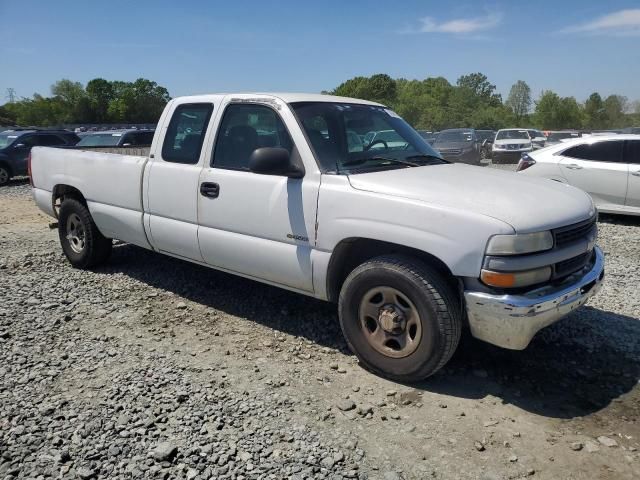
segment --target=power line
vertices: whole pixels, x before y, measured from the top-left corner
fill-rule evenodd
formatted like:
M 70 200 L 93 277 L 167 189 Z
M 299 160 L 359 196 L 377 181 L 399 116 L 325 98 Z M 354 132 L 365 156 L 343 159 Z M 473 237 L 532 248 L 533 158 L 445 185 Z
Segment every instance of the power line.
M 16 94 L 15 89 L 10 87 L 6 89 L 6 94 L 5 98 L 7 99 L 9 103 L 14 103 L 16 99 Z

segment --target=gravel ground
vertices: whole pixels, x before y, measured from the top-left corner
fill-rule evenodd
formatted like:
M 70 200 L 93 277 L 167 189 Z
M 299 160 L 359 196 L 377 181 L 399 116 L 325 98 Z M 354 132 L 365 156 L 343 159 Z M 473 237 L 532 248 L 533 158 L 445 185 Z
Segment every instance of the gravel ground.
M 368 478 L 372 479 L 447 478 L 508 479 L 518 478 L 623 479 L 640 478 L 640 293 L 640 219 L 602 217 L 599 242 L 607 257 L 607 278 L 603 291 L 584 308 L 540 333 L 527 350 L 514 353 L 466 338 L 449 366 L 420 385 L 401 385 L 375 377 L 360 368 L 341 338 L 334 306 L 119 243 L 109 264 L 94 272 L 73 270 L 63 258 L 55 232 L 46 228 L 50 219 L 37 212 L 24 181 L 0 189 L 0 479 L 27 478 L 234 478 Z

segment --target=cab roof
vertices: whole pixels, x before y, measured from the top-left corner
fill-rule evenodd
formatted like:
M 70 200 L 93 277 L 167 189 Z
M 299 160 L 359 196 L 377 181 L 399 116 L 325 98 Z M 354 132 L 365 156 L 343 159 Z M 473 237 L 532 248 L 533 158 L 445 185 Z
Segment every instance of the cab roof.
M 270 92 L 240 92 L 238 93 L 231 93 L 213 94 L 178 97 L 175 100 L 179 103 L 199 102 L 208 101 L 219 101 L 223 98 L 235 98 L 247 100 L 252 98 L 261 99 L 279 99 L 286 103 L 310 102 L 347 103 L 380 106 L 384 106 L 382 104 L 366 100 L 346 97 L 313 93 Z

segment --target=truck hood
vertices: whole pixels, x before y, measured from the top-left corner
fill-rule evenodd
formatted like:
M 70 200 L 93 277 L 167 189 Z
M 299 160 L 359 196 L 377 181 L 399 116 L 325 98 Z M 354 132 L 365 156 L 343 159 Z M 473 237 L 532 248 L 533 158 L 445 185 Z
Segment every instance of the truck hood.
M 504 139 L 500 140 L 496 140 L 493 145 L 502 145 L 521 144 L 530 144 L 531 142 L 530 140 L 526 139 Z
M 459 210 L 470 211 L 506 222 L 519 234 L 555 228 L 572 224 L 590 218 L 595 212 L 591 198 L 585 193 L 573 187 L 547 179 L 536 178 L 502 170 L 453 163 L 441 165 L 418 167 L 350 175 L 349 180 L 352 187 L 356 189 L 415 200 Z

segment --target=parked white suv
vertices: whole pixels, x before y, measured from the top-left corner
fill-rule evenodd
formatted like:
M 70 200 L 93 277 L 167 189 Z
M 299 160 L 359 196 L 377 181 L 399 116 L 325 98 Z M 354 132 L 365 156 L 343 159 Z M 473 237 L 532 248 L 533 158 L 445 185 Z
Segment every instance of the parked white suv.
M 544 148 L 546 143 L 546 137 L 541 131 L 533 129 L 528 129 L 528 132 L 531 139 L 532 147 L 534 150 Z
M 492 148 L 492 162 L 497 164 L 502 163 L 517 163 L 520 159 L 523 153 L 531 152 L 533 149 L 530 135 L 527 129 L 519 129 L 502 129 L 497 132 Z
M 604 276 L 604 256 L 594 244 L 597 232 L 594 204 L 585 192 L 557 183 L 498 170 L 446 162 L 425 140 L 392 110 L 373 102 L 316 94 L 219 94 L 172 99 L 160 119 L 148 157 L 77 150 L 34 148 L 31 166 L 34 198 L 41 209 L 58 220 L 61 246 L 70 263 L 77 268 L 93 268 L 107 260 L 114 238 L 162 253 L 338 304 L 339 321 L 349 344 L 365 367 L 400 381 L 415 381 L 434 373 L 447 362 L 457 347 L 462 330 L 467 324 L 473 336 L 506 348 L 525 349 L 537 331 L 584 304 L 599 288 Z M 371 131 L 395 133 L 355 147 L 348 139 Z
M 518 165 L 518 170 L 526 175 L 548 178 L 575 186 L 589 193 L 592 197 L 599 211 L 609 213 L 618 213 L 640 215 L 640 135 L 613 134 L 608 136 L 600 135 L 569 140 L 525 155 Z

